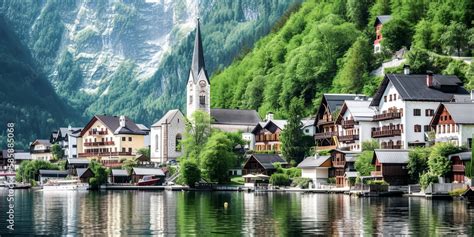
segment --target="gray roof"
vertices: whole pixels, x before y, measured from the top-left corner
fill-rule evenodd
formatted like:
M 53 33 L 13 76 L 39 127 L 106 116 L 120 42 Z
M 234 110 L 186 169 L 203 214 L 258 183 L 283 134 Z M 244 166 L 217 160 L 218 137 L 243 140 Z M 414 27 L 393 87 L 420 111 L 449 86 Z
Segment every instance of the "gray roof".
M 356 178 L 358 176 L 358 172 L 356 171 L 349 171 L 345 172 L 344 176 L 348 178 Z
M 161 119 L 153 124 L 152 127 L 157 127 L 162 125 L 163 124 L 169 123 L 177 114 L 181 113 L 181 115 L 182 115 L 181 111 L 177 109 L 172 109 L 174 110 L 169 110 Z
M 150 168 L 133 168 L 133 173 L 136 175 L 153 176 L 151 175 L 161 176 L 165 176 L 164 171 L 163 173 L 162 169 Z
M 329 159 L 330 159 L 330 156 L 320 156 L 316 158 L 314 157 L 308 157 L 298 164 L 297 168 L 307 168 L 320 167 L 323 163 Z
M 348 162 L 355 162 L 358 154 L 347 154 L 345 157 L 345 161 Z
M 119 123 L 120 118 L 119 116 L 97 115 L 94 117 L 96 118 L 102 122 L 112 131 L 116 134 L 131 134 L 144 135 L 147 133 L 143 131 L 130 119 L 131 118 L 125 117 L 125 127 L 120 127 L 120 121 Z
M 409 152 L 408 150 L 394 149 L 376 149 L 374 153 L 373 164 L 375 161 L 375 157 L 380 163 L 399 164 L 404 164 L 408 163 L 409 156 Z
M 360 94 L 324 94 L 323 96 L 325 99 L 328 105 L 331 112 L 333 112 L 342 107 L 343 103 L 347 100 L 354 100 L 357 98 L 363 99 L 367 99 L 367 96 Z
M 423 101 L 446 102 L 452 101 L 455 94 L 469 94 L 462 86 L 462 83 L 459 78 L 453 75 L 433 75 L 433 87 L 428 87 L 426 84 L 426 79 L 427 75 L 423 74 L 411 74 L 407 75 L 403 74 L 386 74 L 371 103 L 370 106 L 378 106 L 382 98 L 386 88 L 391 81 L 403 100 L 408 101 Z
M 150 131 L 150 129 L 143 124 L 137 124 L 137 126 L 140 130 L 145 131 Z
M 275 169 L 273 165 L 275 163 L 287 164 L 287 162 L 280 156 L 276 154 L 252 154 L 251 157 L 253 157 L 266 169 Z
M 89 168 L 76 168 L 77 175 L 78 177 L 82 177 L 83 175 Z
M 391 20 L 391 15 L 381 15 L 377 16 L 375 21 L 374 24 L 375 25 L 378 23 L 376 22 L 381 22 L 379 23 L 383 24 Z
M 474 104 L 472 103 L 444 103 L 443 105 L 447 110 L 456 124 L 474 124 Z
M 195 81 L 197 80 L 199 75 L 202 71 L 207 74 L 205 69 L 205 65 L 203 49 L 201 37 L 200 24 L 199 20 L 198 18 L 197 23 L 195 37 L 194 48 L 192 60 L 191 71 L 193 73 L 193 77 Z M 206 74 L 206 78 L 208 81 L 208 83 L 210 83 L 208 78 Z
M 121 169 L 111 169 L 111 172 L 112 176 L 129 176 L 129 174 L 127 170 Z
M 91 162 L 87 159 L 83 158 L 71 158 L 67 159 L 67 162 L 70 164 L 88 164 Z
M 468 152 L 462 152 L 449 155 L 448 158 L 451 159 L 453 157 L 457 156 L 463 161 L 467 161 L 471 160 L 471 153 L 470 151 Z
M 314 126 L 314 118 L 310 118 L 312 119 L 305 119 L 301 120 L 301 121 L 303 125 L 303 127 Z
M 83 128 L 81 127 L 71 127 L 71 129 L 70 129 L 67 127 L 61 127 L 60 126 L 58 135 L 60 134 L 62 138 L 65 138 L 67 134 L 68 135 L 75 135 L 79 133 L 80 133 Z
M 460 95 L 456 94 L 452 96 L 454 97 L 453 98 L 451 102 L 462 103 L 474 103 L 474 100 L 471 99 L 471 95 L 463 94 Z
M 49 139 L 37 139 L 32 143 L 42 144 L 46 146 L 50 146 L 53 144 L 51 144 Z
M 261 121 L 256 110 L 251 110 L 231 109 L 211 109 L 210 114 L 213 120 L 212 124 L 218 124 L 241 125 L 250 125 L 252 126 L 257 124 Z
M 31 160 L 32 158 L 31 159 L 31 154 L 28 152 L 15 152 L 14 157 L 17 160 Z
M 56 176 L 65 177 L 69 174 L 68 173 L 67 171 L 55 170 L 50 170 L 40 169 L 39 172 L 40 175 L 43 176 L 51 176 L 49 177 Z
M 346 108 L 343 107 L 340 114 L 342 116 L 346 109 L 348 110 L 355 121 L 371 121 L 375 112 L 374 110 L 370 108 L 370 105 L 371 101 L 365 100 L 364 101 L 358 100 L 359 101 L 353 100 L 346 100 L 345 102 L 345 106 Z

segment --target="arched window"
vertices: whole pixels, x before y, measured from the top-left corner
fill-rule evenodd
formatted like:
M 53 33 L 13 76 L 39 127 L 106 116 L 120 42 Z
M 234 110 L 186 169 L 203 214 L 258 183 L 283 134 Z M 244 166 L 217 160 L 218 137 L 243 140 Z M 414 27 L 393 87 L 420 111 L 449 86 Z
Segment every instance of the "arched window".
M 182 138 L 181 134 L 178 133 L 176 136 L 175 141 L 175 151 L 180 152 L 181 150 L 181 142 Z
M 155 135 L 155 148 L 156 146 L 155 150 L 158 151 L 159 149 L 159 136 L 157 135 Z

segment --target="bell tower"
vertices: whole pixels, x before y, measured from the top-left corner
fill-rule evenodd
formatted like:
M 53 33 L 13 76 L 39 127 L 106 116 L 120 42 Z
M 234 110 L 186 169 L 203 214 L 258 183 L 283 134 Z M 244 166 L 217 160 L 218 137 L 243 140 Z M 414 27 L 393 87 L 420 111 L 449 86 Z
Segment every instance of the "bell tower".
M 188 120 L 196 110 L 201 110 L 205 112 L 210 113 L 210 82 L 206 71 L 205 66 L 202 43 L 201 38 L 200 25 L 200 21 L 198 17 L 197 22 L 195 37 L 194 48 L 191 68 L 189 74 L 186 92 L 187 90 L 186 100 L 187 116 Z

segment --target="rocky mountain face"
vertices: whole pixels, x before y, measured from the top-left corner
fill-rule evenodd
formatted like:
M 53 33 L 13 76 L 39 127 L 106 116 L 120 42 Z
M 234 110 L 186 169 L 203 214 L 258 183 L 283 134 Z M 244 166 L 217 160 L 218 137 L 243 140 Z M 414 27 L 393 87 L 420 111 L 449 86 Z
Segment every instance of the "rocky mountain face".
M 254 42 L 267 33 L 285 12 L 297 0 L 276 0 L 268 1 L 246 0 L 227 1 L 215 0 L 118 0 L 100 1 L 78 0 L 0 0 L 0 13 L 31 53 L 40 73 L 46 76 L 56 92 L 65 103 L 80 114 L 81 119 L 69 119 L 80 124 L 94 114 L 122 114 L 127 115 L 142 123 L 149 124 L 158 119 L 163 113 L 172 108 L 184 109 L 184 89 L 191 59 L 193 30 L 198 16 L 201 18 L 206 61 L 209 73 L 222 68 L 231 63 L 235 57 L 252 47 Z

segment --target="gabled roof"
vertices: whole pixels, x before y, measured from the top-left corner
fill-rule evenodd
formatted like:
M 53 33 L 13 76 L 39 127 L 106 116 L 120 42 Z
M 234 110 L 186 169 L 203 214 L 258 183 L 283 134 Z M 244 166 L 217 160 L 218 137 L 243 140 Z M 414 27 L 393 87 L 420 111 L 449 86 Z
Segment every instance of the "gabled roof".
M 433 75 L 433 87 L 428 87 L 426 84 L 426 79 L 427 75 L 423 74 L 386 74 L 373 99 L 370 106 L 378 106 L 388 85 L 391 82 L 398 92 L 403 100 L 408 101 L 423 101 L 444 102 L 448 102 L 452 100 L 455 94 L 469 94 L 462 86 L 462 83 L 457 76 L 449 75 Z
M 377 15 L 375 22 L 374 21 L 374 26 L 375 26 L 379 23 L 383 24 L 391 20 L 391 15 L 379 15 L 378 17 Z
M 260 122 L 252 129 L 252 133 L 256 134 L 260 129 L 266 129 L 271 132 L 273 133 L 275 131 L 271 131 L 272 128 L 276 130 L 277 128 L 281 130 L 283 130 L 287 123 L 287 120 L 276 120 L 272 119 L 274 120 L 269 120 L 265 122 Z
M 120 117 L 118 116 L 99 115 L 95 115 L 88 123 L 81 132 L 80 136 L 83 136 L 88 129 L 98 120 L 102 122 L 105 126 L 115 134 L 121 134 L 142 135 L 146 135 L 146 132 L 142 131 L 131 119 L 125 116 L 125 127 L 121 127 L 120 124 Z
M 456 124 L 474 124 L 474 104 L 472 103 L 443 103 L 438 106 L 438 107 L 432 119 L 431 124 L 433 126 L 437 125 L 439 122 L 440 116 L 444 109 L 445 108 L 451 116 L 453 120 Z
M 254 110 L 229 109 L 228 109 L 210 109 L 210 115 L 213 120 L 211 123 L 213 124 L 217 124 L 240 125 L 246 125 L 251 126 L 255 125 L 261 121 L 259 117 L 257 112 Z
M 67 127 L 60 127 L 58 131 L 58 136 L 62 136 L 60 137 L 65 138 L 67 134 L 68 135 L 72 135 L 80 133 L 83 128 L 81 127 L 71 127 L 70 129 Z
M 92 171 L 88 168 L 76 168 L 77 175 L 79 178 L 83 178 L 81 177 L 89 170 L 91 173 Z
M 301 120 L 301 121 L 303 125 L 303 127 L 307 127 L 314 126 L 314 118 L 310 118 L 312 119 L 305 119 Z
M 465 161 L 470 161 L 472 157 L 471 151 L 467 151 L 469 152 L 462 152 L 449 155 L 448 158 L 451 159 L 456 156 L 460 158 L 460 160 Z
M 330 156 L 320 156 L 316 158 L 312 156 L 310 157 L 308 157 L 298 164 L 297 168 L 312 168 L 319 167 L 325 162 L 330 159 Z
M 123 169 L 111 169 L 111 175 L 116 177 L 119 176 L 129 176 L 128 171 Z
M 370 106 L 371 101 L 369 100 L 346 100 L 343 105 L 336 122 L 340 122 L 343 118 L 344 113 L 348 110 L 355 121 L 372 121 L 373 115 L 375 115 L 375 110 L 373 110 Z
M 257 162 L 261 164 L 263 168 L 267 170 L 271 169 L 275 169 L 273 165 L 275 163 L 287 164 L 287 162 L 280 156 L 276 154 L 252 154 L 250 158 L 248 159 L 246 163 L 253 157 Z
M 30 145 L 32 146 L 40 144 L 43 145 L 47 146 L 51 146 L 53 144 L 51 144 L 49 139 L 37 139 Z
M 137 127 L 141 130 L 147 132 L 149 132 L 151 130 L 143 124 L 137 124 Z
M 175 117 L 177 116 L 175 115 L 181 114 L 184 118 L 184 116 L 181 112 L 181 111 L 177 109 L 172 109 L 174 110 L 169 110 L 161 119 L 153 124 L 152 127 L 158 127 L 168 123 Z
M 348 178 L 356 178 L 358 176 L 358 172 L 356 171 L 346 171 L 344 174 L 345 177 Z
M 203 47 L 201 37 L 200 22 L 198 17 L 197 22 L 197 24 L 196 28 L 193 55 L 192 59 L 191 72 L 193 74 L 193 78 L 194 82 L 196 82 L 200 73 L 205 73 L 207 81 L 210 85 L 210 82 L 207 76 L 207 73 L 205 69 L 205 63 L 204 58 Z
M 380 163 L 385 164 L 383 163 L 392 164 L 404 164 L 408 163 L 409 157 L 409 151 L 407 150 L 395 149 L 376 149 L 374 152 L 372 163 L 375 163 L 376 158 Z
M 326 105 L 329 110 L 332 113 L 340 109 L 346 100 L 353 100 L 357 98 L 360 99 L 367 99 L 367 96 L 360 94 L 323 94 L 323 97 L 317 112 L 317 115 L 315 119 L 315 124 L 316 124 L 319 117 L 324 113 L 326 107 Z
M 68 173 L 67 171 L 55 170 L 50 170 L 40 169 L 39 172 L 40 175 L 45 176 L 54 177 L 52 176 L 65 177 L 69 174 Z
M 83 158 L 71 158 L 67 159 L 67 162 L 70 164 L 88 164 L 91 162 L 87 159 Z
M 14 156 L 15 160 L 31 160 L 32 158 L 31 159 L 31 154 L 28 152 L 15 152 Z
M 152 176 L 165 176 L 164 172 L 160 169 L 158 168 L 135 168 L 137 167 L 133 168 L 133 172 L 135 175 Z

